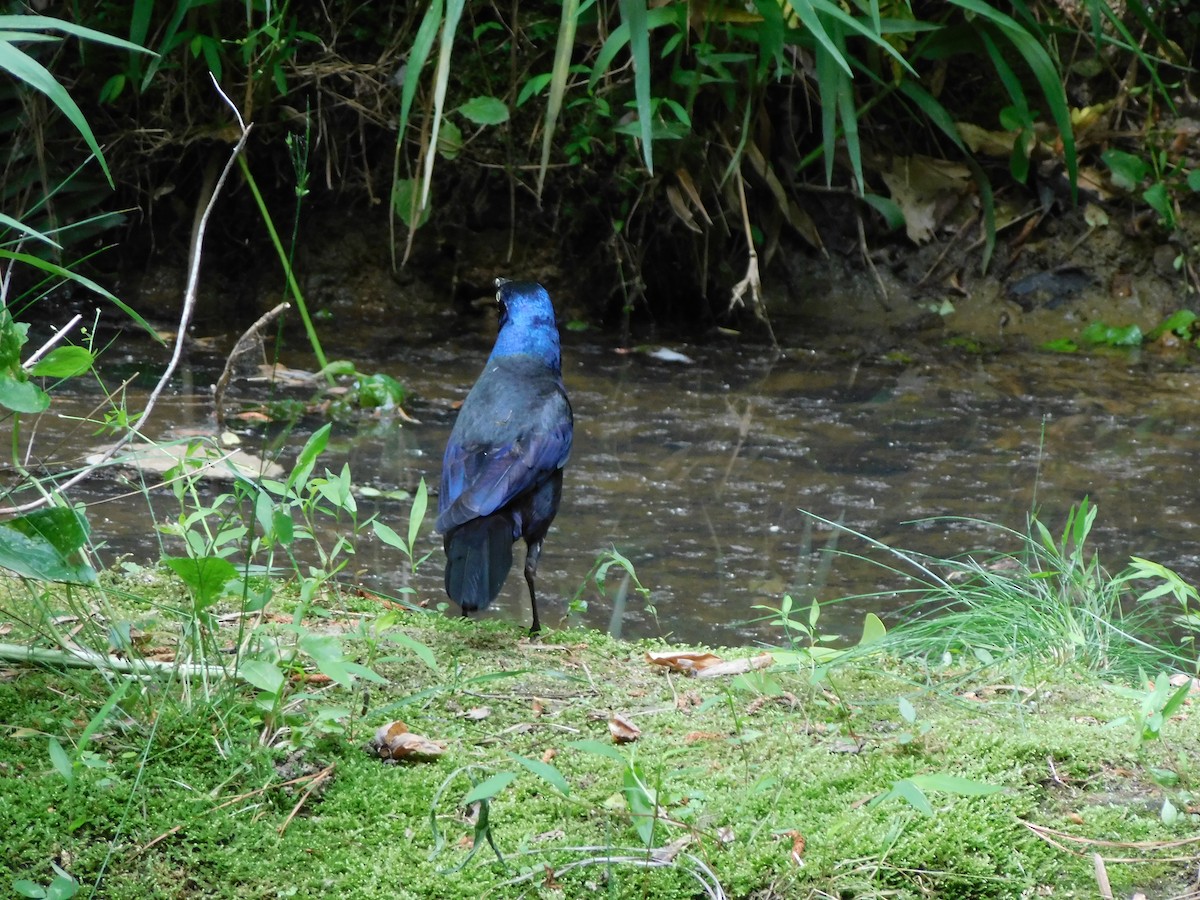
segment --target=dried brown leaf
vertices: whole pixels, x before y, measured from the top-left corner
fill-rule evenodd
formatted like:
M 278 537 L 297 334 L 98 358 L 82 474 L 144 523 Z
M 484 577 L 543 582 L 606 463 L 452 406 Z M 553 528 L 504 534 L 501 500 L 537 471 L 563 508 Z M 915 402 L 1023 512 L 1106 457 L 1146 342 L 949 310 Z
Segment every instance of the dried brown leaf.
M 626 717 L 618 713 L 612 713 L 607 724 L 614 743 L 629 743 L 635 741 L 640 737 L 641 729 Z
M 411 733 L 404 722 L 398 720 L 381 725 L 368 745 L 369 751 L 385 760 L 398 760 L 403 759 L 415 761 L 431 760 L 445 753 L 446 746 L 421 735 Z
M 774 658 L 768 653 L 763 653 L 757 656 L 734 660 L 721 661 L 707 666 L 697 671 L 697 678 L 712 678 L 729 675 L 735 675 L 769 667 L 774 664 Z
M 694 674 L 700 669 L 721 661 L 720 657 L 712 653 L 676 652 L 648 652 L 646 654 L 647 661 L 652 665 L 664 666 L 674 671 L 690 675 Z

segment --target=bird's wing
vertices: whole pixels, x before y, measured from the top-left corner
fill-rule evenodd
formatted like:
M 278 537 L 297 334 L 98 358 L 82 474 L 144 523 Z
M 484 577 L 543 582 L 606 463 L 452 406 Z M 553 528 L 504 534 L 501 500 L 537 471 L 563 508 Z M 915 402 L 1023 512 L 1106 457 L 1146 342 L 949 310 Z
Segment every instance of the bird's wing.
M 442 481 L 439 501 L 440 511 L 436 525 L 438 531 L 443 532 L 472 519 L 489 515 L 501 509 L 519 495 L 543 482 L 550 474 L 564 466 L 570 453 L 573 432 L 571 410 L 564 392 L 560 389 L 551 395 L 527 428 L 521 430 L 513 439 L 503 443 L 481 441 L 449 442 L 443 462 Z

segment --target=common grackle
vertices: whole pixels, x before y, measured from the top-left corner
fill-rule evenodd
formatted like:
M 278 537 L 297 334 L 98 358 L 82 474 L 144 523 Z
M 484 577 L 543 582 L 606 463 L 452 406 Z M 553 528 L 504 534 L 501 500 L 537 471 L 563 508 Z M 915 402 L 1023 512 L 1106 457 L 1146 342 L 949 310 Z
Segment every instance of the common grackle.
M 572 446 L 573 414 L 562 380 L 559 335 L 550 296 L 540 284 L 497 278 L 497 298 L 500 314 L 498 336 L 485 368 L 463 402 L 445 449 L 436 530 L 443 534 L 446 557 L 445 587 L 448 594 L 466 612 L 486 608 L 497 596 L 511 568 L 514 542 L 522 537 L 528 547 L 524 569 L 532 610 L 531 634 L 540 630 L 535 591 L 536 570 L 543 542 L 560 503 L 564 468 Z

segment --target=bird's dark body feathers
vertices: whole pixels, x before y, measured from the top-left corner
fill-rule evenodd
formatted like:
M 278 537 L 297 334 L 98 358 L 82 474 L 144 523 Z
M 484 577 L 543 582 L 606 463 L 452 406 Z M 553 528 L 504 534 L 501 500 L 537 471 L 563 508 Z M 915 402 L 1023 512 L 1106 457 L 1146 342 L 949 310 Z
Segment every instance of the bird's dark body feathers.
M 466 611 L 484 609 L 498 596 L 512 564 L 512 544 L 522 538 L 528 547 L 525 570 L 533 611 L 533 631 L 539 628 L 534 583 L 542 543 L 557 512 L 561 496 L 563 468 L 571 450 L 574 417 L 562 382 L 558 332 L 549 296 L 539 284 L 498 281 L 497 298 L 501 308 L 500 331 L 491 357 L 460 409 L 444 455 L 436 530 L 443 533 L 447 562 L 445 581 L 447 594 Z

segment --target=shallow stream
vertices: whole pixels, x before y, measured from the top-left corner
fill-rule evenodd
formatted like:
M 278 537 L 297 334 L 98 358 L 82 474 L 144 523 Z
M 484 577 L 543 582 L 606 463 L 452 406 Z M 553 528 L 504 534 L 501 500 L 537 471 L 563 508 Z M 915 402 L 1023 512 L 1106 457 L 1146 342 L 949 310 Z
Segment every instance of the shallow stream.
M 906 585 L 896 575 L 855 557 L 869 546 L 805 514 L 836 521 L 897 548 L 949 556 L 981 550 L 1016 550 L 1016 541 L 971 519 L 1022 530 L 1033 508 L 1057 535 L 1072 504 L 1087 496 L 1099 509 L 1094 545 L 1109 570 L 1121 569 L 1132 553 L 1169 565 L 1194 582 L 1200 575 L 1200 503 L 1193 470 L 1200 447 L 1200 369 L 1148 353 L 1078 356 L 1034 352 L 983 354 L 915 341 L 902 352 L 882 353 L 856 338 L 786 340 L 782 353 L 729 339 L 706 345 L 671 345 L 688 360 L 621 351 L 604 338 L 568 332 L 564 334 L 564 375 L 576 414 L 576 435 L 560 513 L 547 540 L 539 574 L 542 621 L 553 628 L 600 553 L 613 546 L 632 561 L 657 610 L 657 620 L 631 591 L 617 625 L 626 637 L 662 634 L 715 646 L 779 640 L 776 626 L 754 621 L 788 592 L 799 601 L 881 593 L 828 607 L 821 630 L 855 636 L 868 609 L 893 622 L 907 599 L 890 593 Z M 404 424 L 391 416 L 338 427 L 324 463 L 333 470 L 348 460 L 355 484 L 412 489 L 422 476 L 435 486 L 454 408 L 477 375 L 490 348 L 494 325 L 483 318 L 450 320 L 414 336 L 384 328 L 340 329 L 325 349 L 331 357 L 351 358 L 360 371 L 390 373 L 412 392 L 404 407 L 421 424 Z M 112 499 L 126 489 L 109 477 L 92 483 L 76 498 L 102 502 L 90 511 L 95 538 L 108 544 L 103 563 L 125 553 L 142 562 L 157 559 L 160 542 L 141 494 Z M 347 578 L 390 593 L 407 584 L 432 605 L 442 601 L 441 550 L 429 519 L 421 549 L 435 552 L 414 578 L 406 574 L 399 554 L 372 539 L 362 541 Z M 224 361 L 219 349 L 192 351 L 177 394 L 158 407 L 154 434 L 212 426 L 209 388 Z M 135 370 L 157 371 L 156 355 L 123 339 L 106 360 L 114 382 Z M 491 615 L 528 622 L 526 589 L 516 567 Z M 607 629 L 620 576 L 612 576 L 608 599 L 590 592 L 586 623 Z M 34 444 L 50 458 L 67 458 L 54 433 L 69 422 L 45 417 Z M 407 503 L 363 500 L 363 513 L 375 510 L 404 534 Z M 267 388 L 236 380 L 229 394 L 230 408 L 265 399 Z M 277 447 L 285 467 L 319 419 L 312 416 Z M 52 413 L 82 415 L 96 398 L 59 396 Z M 249 450 L 263 448 L 262 424 L 237 425 Z M 158 516 L 172 516 L 172 499 L 163 491 L 154 502 Z M 282 361 L 295 366 L 312 365 L 299 350 Z

